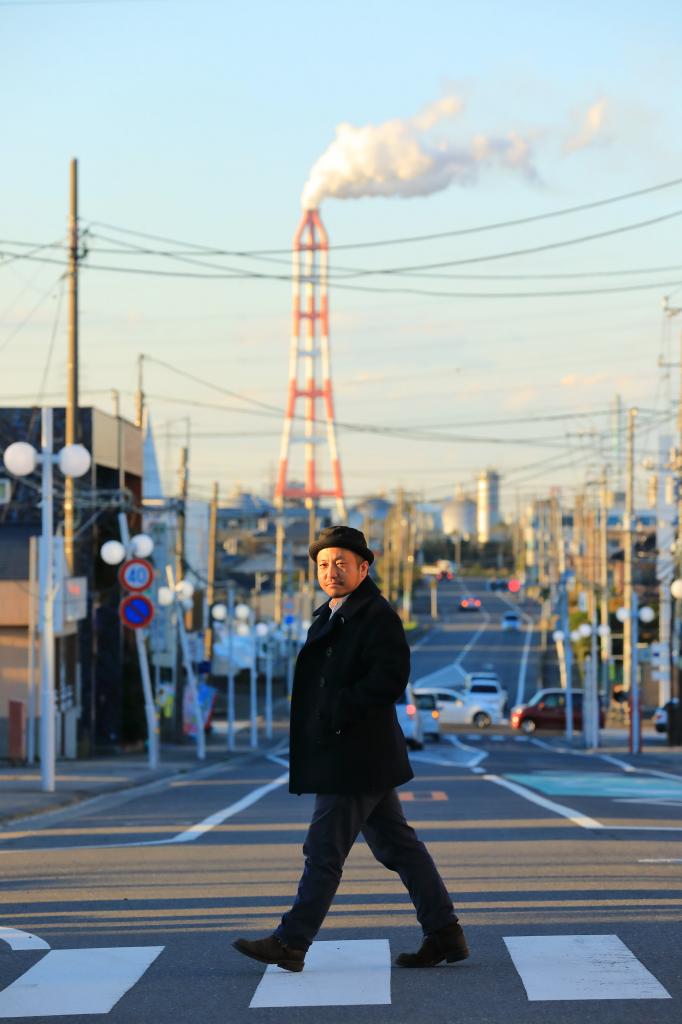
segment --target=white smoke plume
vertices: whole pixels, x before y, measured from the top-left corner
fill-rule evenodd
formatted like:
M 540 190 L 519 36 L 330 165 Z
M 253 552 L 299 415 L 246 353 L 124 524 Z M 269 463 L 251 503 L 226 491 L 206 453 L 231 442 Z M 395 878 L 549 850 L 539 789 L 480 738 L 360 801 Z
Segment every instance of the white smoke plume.
M 473 184 L 484 166 L 502 166 L 517 170 L 530 177 L 535 177 L 528 140 L 514 132 L 501 137 L 477 135 L 467 143 L 458 144 L 447 138 L 436 138 L 432 130 L 442 122 L 459 114 L 463 105 L 459 98 L 451 95 L 432 103 L 414 117 L 405 120 L 393 119 L 377 125 L 355 126 L 346 122 L 337 126 L 335 139 L 314 164 L 302 195 L 303 209 L 315 209 L 325 197 L 356 198 L 367 196 L 423 196 L 445 189 L 452 183 Z
M 598 138 L 603 137 L 604 125 L 607 109 L 607 103 L 606 99 L 601 99 L 588 108 L 584 116 L 580 127 L 576 134 L 567 140 L 563 148 L 565 153 L 571 153 L 585 148 L 594 143 Z

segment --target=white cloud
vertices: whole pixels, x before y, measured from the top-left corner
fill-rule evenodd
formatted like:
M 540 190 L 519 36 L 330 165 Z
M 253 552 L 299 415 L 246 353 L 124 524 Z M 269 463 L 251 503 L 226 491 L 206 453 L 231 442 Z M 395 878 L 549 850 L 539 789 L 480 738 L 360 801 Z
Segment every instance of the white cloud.
M 586 148 L 597 143 L 605 143 L 610 140 L 605 132 L 605 126 L 608 105 L 606 99 L 602 98 L 590 106 L 582 117 L 578 129 L 565 141 L 563 149 L 565 153 L 572 153 Z

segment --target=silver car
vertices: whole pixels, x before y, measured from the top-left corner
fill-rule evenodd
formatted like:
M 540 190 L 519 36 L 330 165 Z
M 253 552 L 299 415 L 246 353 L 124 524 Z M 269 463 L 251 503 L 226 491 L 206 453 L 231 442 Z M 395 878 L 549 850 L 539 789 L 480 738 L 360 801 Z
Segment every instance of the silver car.
M 424 739 L 422 719 L 411 687 L 409 685 L 395 704 L 398 721 L 405 736 L 407 745 L 410 749 L 419 750 L 423 748 Z

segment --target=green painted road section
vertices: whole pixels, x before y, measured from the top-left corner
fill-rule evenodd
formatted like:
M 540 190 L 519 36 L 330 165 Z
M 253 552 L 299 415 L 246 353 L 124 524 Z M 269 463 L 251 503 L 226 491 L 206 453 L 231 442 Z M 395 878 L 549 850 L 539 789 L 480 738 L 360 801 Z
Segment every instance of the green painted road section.
M 638 798 L 654 800 L 664 798 L 682 798 L 682 779 L 679 783 L 672 779 L 668 779 L 602 772 L 591 773 L 583 772 L 544 772 L 504 774 L 506 778 L 550 796 L 576 796 L 618 798 Z

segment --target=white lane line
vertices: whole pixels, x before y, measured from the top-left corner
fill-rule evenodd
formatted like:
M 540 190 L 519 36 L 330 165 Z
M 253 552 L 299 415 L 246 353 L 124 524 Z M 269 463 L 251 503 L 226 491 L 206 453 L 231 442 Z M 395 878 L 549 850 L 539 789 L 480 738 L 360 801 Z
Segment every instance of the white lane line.
M 638 859 L 637 863 L 662 864 L 669 864 L 682 863 L 682 858 L 641 858 L 643 859 Z
M 536 746 L 558 754 L 569 754 L 579 757 L 594 757 L 615 765 L 626 772 L 643 774 L 672 779 L 678 782 L 682 781 L 682 775 L 663 771 L 651 768 L 636 767 L 611 755 L 601 754 L 592 751 L 572 750 L 556 746 L 536 738 L 518 737 L 517 739 L 527 739 Z
M 486 769 L 479 767 L 473 767 L 470 769 L 472 773 L 481 774 L 485 774 Z
M 0 1019 L 99 1014 L 108 1013 L 121 998 L 139 979 L 163 950 L 164 946 L 119 947 L 72 950 L 53 950 L 0 993 Z
M 18 850 L 2 850 L 0 853 L 10 854 L 15 853 L 51 852 L 133 848 L 173 845 L 193 841 L 253 804 L 288 781 L 289 775 L 288 770 L 269 783 L 254 790 L 241 799 L 171 837 L 157 840 L 135 841 L 121 843 L 95 844 L 75 846 L 40 847 Z
M 529 657 L 530 647 L 534 627 L 532 619 L 529 619 L 529 623 L 526 634 L 519 670 L 517 684 L 516 705 L 523 703 L 525 690 L 527 666 Z
M 455 747 L 471 754 L 472 756 L 464 767 L 476 767 L 485 759 L 489 756 L 487 751 L 469 747 L 460 741 L 458 737 L 452 734 L 448 734 L 447 738 Z
M 170 843 L 181 843 L 193 841 L 253 804 L 288 781 L 289 775 L 288 770 L 271 782 L 254 790 L 236 802 L 196 823 L 166 842 Z
M 484 780 L 506 788 L 527 800 L 570 820 L 575 824 L 583 828 L 600 830 L 604 828 L 602 824 L 576 810 L 549 800 L 513 782 L 495 775 L 483 775 Z
M 288 972 L 269 965 L 250 1003 L 250 1008 L 276 1007 L 374 1005 L 391 1003 L 390 979 L 391 975 L 389 940 L 320 941 L 313 943 L 308 952 L 303 972 L 297 973 Z
M 672 997 L 667 991 L 616 935 L 542 935 L 505 937 L 504 941 L 525 988 L 529 1001 L 667 999 Z
M 8 944 L 12 950 L 25 950 L 50 949 L 49 945 L 46 941 L 31 933 L 10 927 L 6 926 L 0 926 L 0 940 Z
M 461 664 L 464 658 L 487 628 L 490 622 L 490 617 L 487 613 L 483 612 L 484 621 L 482 626 L 475 632 L 454 661 L 430 673 L 412 680 L 412 686 L 452 685 L 451 676 L 453 670 L 458 671 L 463 678 L 467 675 Z

